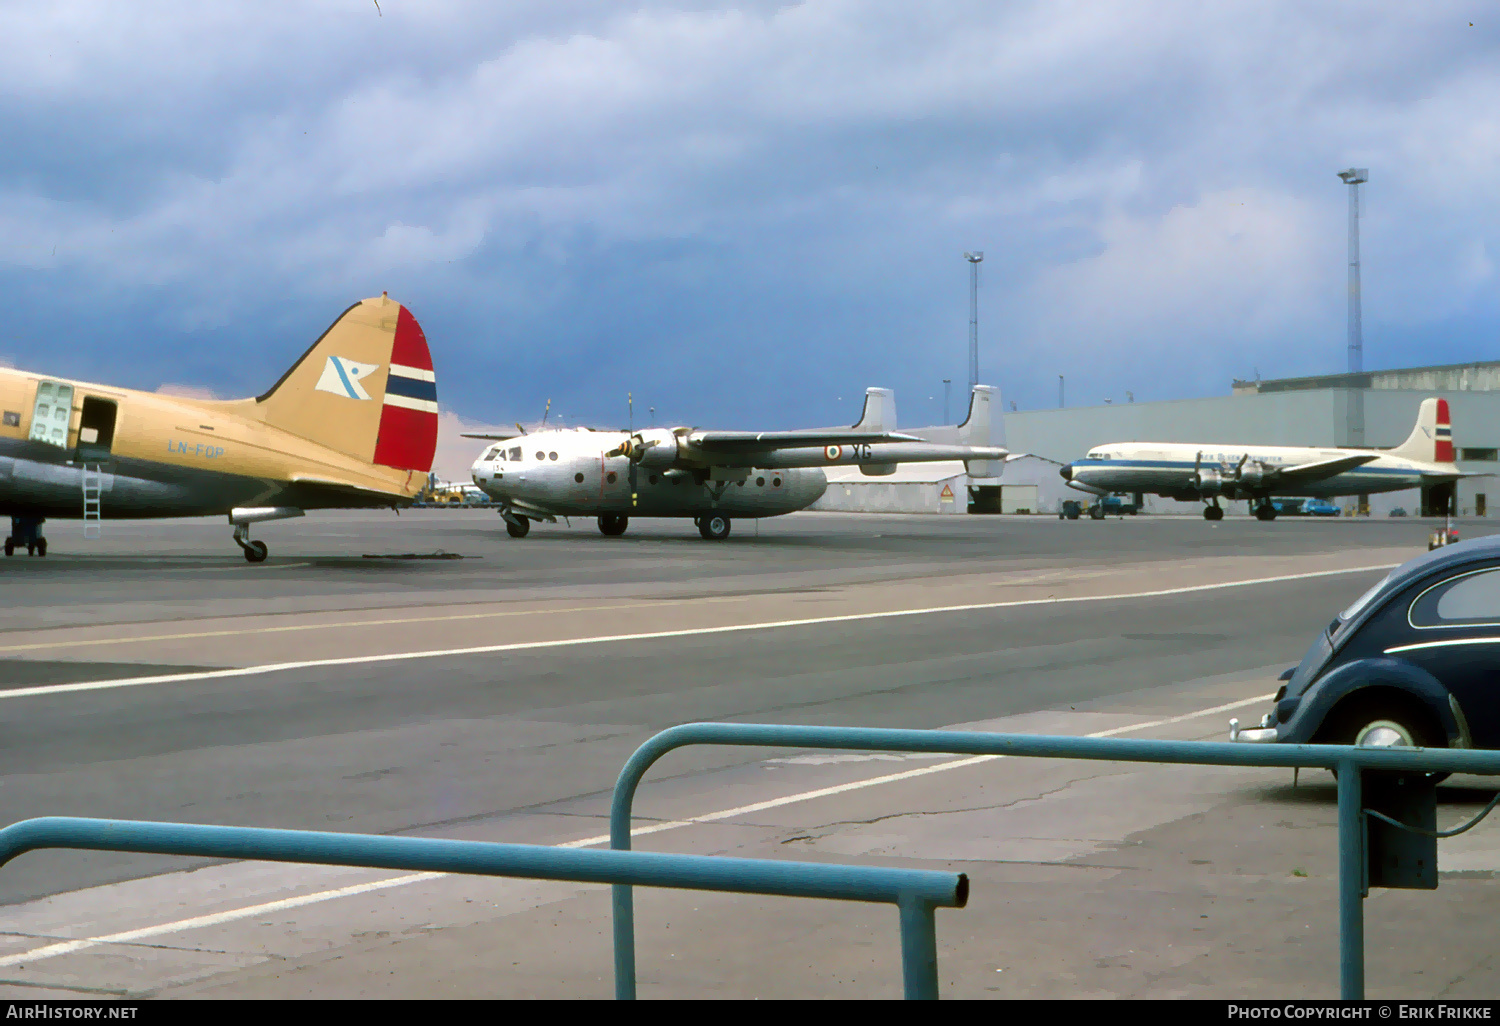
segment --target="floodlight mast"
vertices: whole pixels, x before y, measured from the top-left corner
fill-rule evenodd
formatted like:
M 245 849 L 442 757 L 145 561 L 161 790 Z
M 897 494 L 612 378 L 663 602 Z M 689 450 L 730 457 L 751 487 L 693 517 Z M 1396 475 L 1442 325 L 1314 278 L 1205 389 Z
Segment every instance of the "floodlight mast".
M 979 264 L 982 262 L 984 255 L 982 251 L 974 251 L 963 254 L 971 267 L 970 300 L 969 365 L 969 381 L 971 390 L 979 383 L 978 372 L 978 315 L 977 292 Z
M 1349 187 L 1349 242 L 1348 327 L 1348 373 L 1362 373 L 1362 328 L 1359 238 L 1359 185 L 1368 181 L 1368 168 L 1350 168 L 1337 174 Z

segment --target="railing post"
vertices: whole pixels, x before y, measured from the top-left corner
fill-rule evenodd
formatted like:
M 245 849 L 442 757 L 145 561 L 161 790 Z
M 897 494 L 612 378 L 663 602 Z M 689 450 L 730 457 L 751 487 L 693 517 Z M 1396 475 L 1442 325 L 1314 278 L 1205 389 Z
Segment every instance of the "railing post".
M 631 821 L 633 801 L 638 786 L 646 771 L 664 751 L 669 750 L 675 737 L 683 728 L 677 727 L 656 735 L 635 751 L 622 769 L 612 795 L 610 817 L 610 848 L 623 851 L 631 849 Z M 612 888 L 612 924 L 614 957 L 615 995 L 617 1000 L 634 1000 L 636 996 L 636 970 L 633 911 L 633 887 L 627 884 L 614 884 Z
M 913 897 L 906 897 L 898 903 L 900 917 L 904 995 L 906 1000 L 937 1000 L 939 995 L 934 905 Z
M 1339 907 L 1340 923 L 1340 987 L 1342 1000 L 1364 1000 L 1364 931 L 1362 902 L 1365 889 L 1365 841 L 1362 826 L 1362 770 L 1352 759 L 1340 761 L 1338 776 Z

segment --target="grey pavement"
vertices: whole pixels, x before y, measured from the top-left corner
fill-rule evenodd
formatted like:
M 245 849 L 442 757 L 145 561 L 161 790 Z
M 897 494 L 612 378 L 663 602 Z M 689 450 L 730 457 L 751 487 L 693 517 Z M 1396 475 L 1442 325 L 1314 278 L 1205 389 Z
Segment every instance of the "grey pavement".
M 219 552 L 222 525 L 117 525 L 106 552 L 22 562 L 0 628 L 0 657 L 6 687 L 218 666 L 401 645 L 456 646 L 558 633 L 558 647 L 7 698 L 0 689 L 0 821 L 67 814 L 562 843 L 600 834 L 607 791 L 629 751 L 662 726 L 697 719 L 1086 732 L 1145 723 L 1266 695 L 1322 623 L 1380 571 L 1145 597 L 1178 586 L 1380 564 L 1424 551 L 1423 522 L 1110 521 L 1084 524 L 1041 518 L 795 516 L 714 547 L 668 523 L 607 540 L 585 525 L 509 540 L 484 511 L 434 511 L 391 525 L 366 513 L 284 526 L 263 568 Z M 939 914 L 946 992 L 974 996 L 1331 995 L 1335 980 L 1331 788 L 1279 774 L 998 761 L 652 834 L 640 847 L 963 868 L 976 881 L 970 909 Z M 11 994 L 98 992 L 190 996 L 591 996 L 609 993 L 607 900 L 600 889 L 441 878 L 305 904 L 260 916 L 254 908 L 390 877 L 366 871 L 208 863 L 97 853 L 35 853 L 1 870 L 0 988 Z M 643 994 L 670 996 L 880 995 L 897 990 L 894 911 L 849 905 L 644 891 L 639 899 Z M 1438 893 L 1383 894 L 1370 903 L 1371 979 L 1410 996 L 1495 991 L 1489 963 L 1439 947 L 1406 965 L 1397 923 L 1477 941 L 1498 861 L 1486 827 L 1444 850 L 1445 879 Z M 935 764 L 921 758 L 692 749 L 662 762 L 641 795 L 642 822 L 674 820 Z M 713 628 L 791 618 L 811 610 L 815 624 L 597 644 L 571 642 L 678 622 Z M 145 928 L 162 932 L 24 963 L 13 959 L 59 938 L 101 938 Z M 1226 712 L 1142 729 L 1135 736 L 1222 737 Z M 1488 798 L 1479 780 L 1443 791 L 1448 820 Z M 888 611 L 976 601 L 992 607 L 907 618 Z M 1103 601 L 993 607 L 1046 596 L 1137 595 Z M 430 619 L 371 631 L 336 625 L 379 611 L 385 621 Z M 364 559 L 373 553 L 464 552 L 468 560 Z M 253 912 L 196 930 L 168 924 L 238 909 Z M 833 622 L 851 609 L 879 617 Z

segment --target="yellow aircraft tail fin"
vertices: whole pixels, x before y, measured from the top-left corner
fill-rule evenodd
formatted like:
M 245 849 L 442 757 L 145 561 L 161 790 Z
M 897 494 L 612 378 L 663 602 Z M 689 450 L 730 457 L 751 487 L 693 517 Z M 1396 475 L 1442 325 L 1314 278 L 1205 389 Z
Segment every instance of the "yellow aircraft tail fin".
M 423 331 L 405 306 L 382 296 L 352 305 L 267 392 L 255 399 L 265 423 L 374 464 L 426 473 L 430 470 L 437 440 L 438 410 L 432 361 Z

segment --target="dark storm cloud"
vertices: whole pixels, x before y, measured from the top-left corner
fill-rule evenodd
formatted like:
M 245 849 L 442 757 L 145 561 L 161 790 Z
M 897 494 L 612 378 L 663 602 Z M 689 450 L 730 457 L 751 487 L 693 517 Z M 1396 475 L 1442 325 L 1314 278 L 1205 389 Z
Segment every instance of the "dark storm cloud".
M 1365 226 L 1367 363 L 1381 365 L 1494 357 L 1496 213 L 1486 205 L 1500 142 L 1499 33 L 1486 4 L 1103 3 L 485 4 L 348 1 L 307 4 L 5 4 L 8 33 L 0 47 L 0 276 L 12 309 L 0 351 L 19 364 L 143 385 L 196 382 L 224 394 L 256 392 L 351 300 L 386 289 L 412 306 L 433 340 L 444 403 L 474 419 L 533 418 L 549 395 L 573 419 L 622 421 L 627 389 L 670 420 L 725 424 L 823 422 L 845 414 L 865 384 L 897 385 L 906 424 L 936 415 L 941 379 L 965 377 L 967 249 L 982 248 L 984 373 L 1025 406 L 1050 404 L 1061 372 L 1078 400 L 1222 393 L 1230 376 L 1334 371 L 1342 365 L 1344 191 L 1332 173 L 1351 164 L 1372 168 Z

